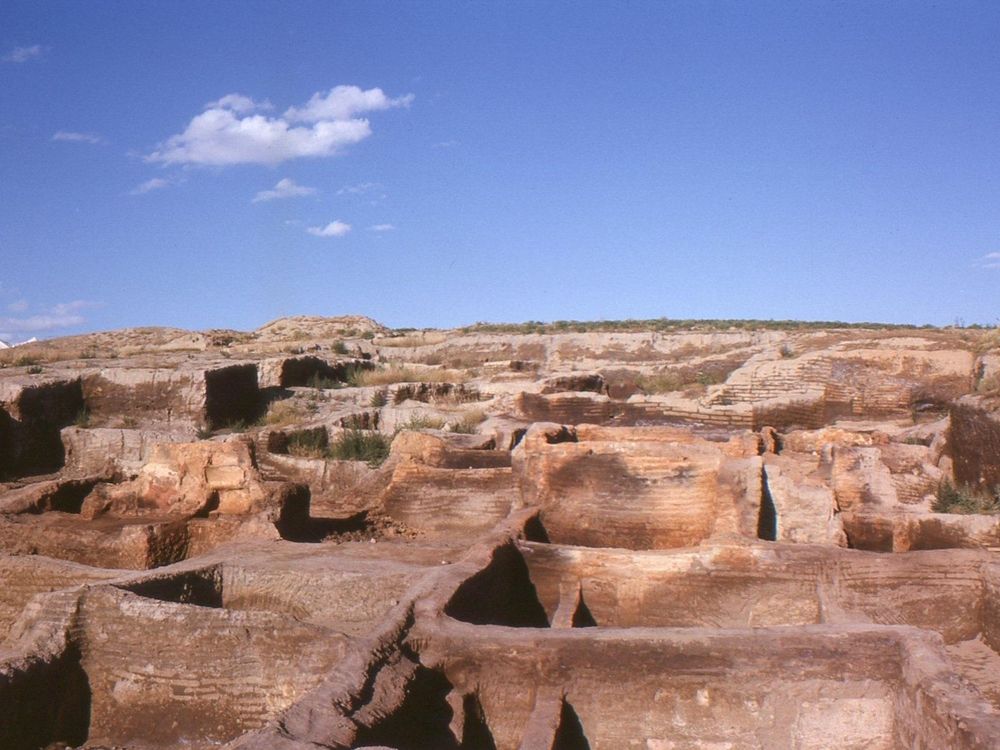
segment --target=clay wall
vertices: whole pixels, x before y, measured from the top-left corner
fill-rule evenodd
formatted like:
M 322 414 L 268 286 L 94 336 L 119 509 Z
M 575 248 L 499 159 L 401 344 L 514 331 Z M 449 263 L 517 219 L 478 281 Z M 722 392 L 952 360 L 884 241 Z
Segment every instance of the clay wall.
M 759 631 L 750 650 L 740 634 L 713 633 L 660 637 L 647 631 L 640 635 L 587 633 L 588 638 L 548 635 L 514 641 L 500 628 L 479 627 L 478 638 L 446 638 L 431 647 L 429 657 L 459 694 L 473 692 L 483 711 L 485 723 L 498 750 L 515 750 L 547 688 L 558 686 L 575 713 L 591 750 L 615 750 L 635 744 L 649 748 L 728 746 L 760 750 L 825 750 L 831 747 L 872 750 L 896 750 L 894 702 L 900 684 L 899 655 L 893 635 L 856 632 L 849 641 L 783 631 Z
M 449 469 L 432 467 L 410 461 L 402 461 L 393 471 L 391 480 L 382 497 L 382 503 L 387 513 L 410 528 L 431 532 L 451 532 L 482 533 L 507 516 L 515 500 L 516 493 L 511 468 L 461 469 Z
M 980 398 L 963 398 L 952 405 L 950 414 L 949 447 L 953 460 L 955 478 L 957 482 L 977 487 L 991 488 L 1000 485 L 1000 408 Z
M 91 689 L 90 741 L 117 743 L 132 741 L 178 745 L 188 741 L 225 741 L 257 727 L 316 684 L 344 653 L 345 639 L 326 630 L 263 612 L 241 612 L 156 601 L 127 592 L 102 589 L 86 593 L 81 602 L 74 636 Z

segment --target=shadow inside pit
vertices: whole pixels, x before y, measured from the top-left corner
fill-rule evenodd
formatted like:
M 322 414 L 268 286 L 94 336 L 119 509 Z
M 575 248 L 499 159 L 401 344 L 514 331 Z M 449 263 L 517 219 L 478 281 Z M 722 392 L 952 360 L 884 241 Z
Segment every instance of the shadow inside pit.
M 496 548 L 489 564 L 460 585 L 446 606 L 445 613 L 455 619 L 478 625 L 498 625 L 514 627 L 549 627 L 549 622 L 530 577 L 528 568 L 522 555 L 512 542 Z
M 762 472 L 762 491 L 757 524 L 757 538 L 762 540 L 773 541 L 777 541 L 777 510 L 772 496 L 769 487 L 766 473 Z
M 551 750 L 590 750 L 590 746 L 583 729 L 582 724 L 575 710 L 568 701 L 563 700 L 562 704 L 558 729 Z
M 444 750 L 458 750 L 459 746 L 449 727 L 454 713 L 446 700 L 453 687 L 444 675 L 419 665 L 406 689 L 406 696 L 402 704 L 392 713 L 373 727 L 362 729 L 356 737 L 354 746 L 386 746 L 401 750 L 428 750 L 435 747 Z
M 372 528 L 367 511 L 362 511 L 350 516 L 335 519 L 310 517 L 288 521 L 279 521 L 276 526 L 281 537 L 288 541 L 303 543 L 320 543 L 327 539 L 341 535 L 360 534 Z
M 71 648 L 52 663 L 43 666 L 37 665 L 26 678 L 17 682 L 16 686 L 0 684 L 0 746 L 6 750 L 36 750 L 47 747 L 75 747 L 86 742 L 90 729 L 91 689 L 87 675 L 81 665 L 79 652 L 75 648 Z
M 223 586 L 220 570 L 214 569 L 193 571 L 153 578 L 123 587 L 122 588 L 140 596 L 162 601 L 214 608 L 223 608 Z
M 575 628 L 596 627 L 598 624 L 586 603 L 581 590 L 577 605 L 571 620 L 571 626 Z

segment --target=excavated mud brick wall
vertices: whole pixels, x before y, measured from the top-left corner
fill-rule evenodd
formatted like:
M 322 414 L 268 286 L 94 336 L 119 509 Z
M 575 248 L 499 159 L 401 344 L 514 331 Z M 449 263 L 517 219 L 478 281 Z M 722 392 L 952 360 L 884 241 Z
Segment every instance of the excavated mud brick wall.
M 960 483 L 989 488 L 1000 486 L 1000 407 L 992 407 L 978 397 L 965 397 L 952 405 L 949 438 L 949 447 L 953 458 L 955 479 Z

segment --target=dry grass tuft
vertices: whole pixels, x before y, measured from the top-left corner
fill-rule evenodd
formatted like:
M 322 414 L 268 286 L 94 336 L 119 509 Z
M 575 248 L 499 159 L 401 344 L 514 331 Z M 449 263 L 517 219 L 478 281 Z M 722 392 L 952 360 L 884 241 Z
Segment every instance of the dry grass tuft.
M 283 426 L 297 423 L 307 419 L 309 415 L 308 411 L 304 405 L 291 400 L 282 400 L 271 403 L 261 421 L 264 425 L 273 426 Z
M 456 370 L 438 369 L 421 369 L 394 365 L 387 368 L 374 370 L 358 370 L 351 376 L 351 385 L 358 386 L 378 386 L 408 382 L 439 383 L 464 383 L 467 377 L 465 373 Z

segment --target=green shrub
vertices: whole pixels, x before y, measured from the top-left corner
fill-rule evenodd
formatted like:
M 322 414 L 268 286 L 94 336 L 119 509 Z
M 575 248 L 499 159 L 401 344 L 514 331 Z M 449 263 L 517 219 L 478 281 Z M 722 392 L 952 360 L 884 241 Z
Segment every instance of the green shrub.
M 685 380 L 679 373 L 672 371 L 662 371 L 658 373 L 641 375 L 638 379 L 637 385 L 645 393 L 664 393 L 680 390 L 688 384 Z
M 452 432 L 462 434 L 474 434 L 478 432 L 478 425 L 486 419 L 486 415 L 484 411 L 476 409 L 465 413 L 460 420 L 452 424 L 451 429 Z
M 26 369 L 26 373 L 32 375 L 40 374 L 44 371 L 41 365 L 34 364 L 27 367 Z
M 89 410 L 85 407 L 79 410 L 74 420 L 75 427 L 86 428 L 90 426 L 91 422 L 91 416 Z
M 273 402 L 269 405 L 267 411 L 258 422 L 259 426 L 269 425 L 270 426 L 278 426 L 292 424 L 307 418 L 305 406 L 292 399 L 287 399 Z
M 696 378 L 697 383 L 704 386 L 712 385 L 721 383 L 725 381 L 725 377 L 717 372 L 707 371 L 709 372 L 699 372 Z
M 386 389 L 380 389 L 373 392 L 370 401 L 370 406 L 377 408 L 384 407 L 388 402 L 388 395 Z
M 337 354 L 344 355 L 348 354 L 348 349 L 346 345 L 343 341 L 336 341 L 332 347 L 332 351 Z
M 437 417 L 432 417 L 424 415 L 412 415 L 408 421 L 397 428 L 397 432 L 404 430 L 413 430 L 432 429 L 441 430 L 445 425 L 445 420 Z
M 995 372 L 981 379 L 977 386 L 977 392 L 983 394 L 989 394 L 1000 393 L 1000 372 Z
M 466 374 L 458 371 L 443 369 L 434 369 L 420 370 L 403 366 L 394 365 L 381 369 L 367 369 L 357 366 L 349 370 L 347 377 L 349 385 L 356 387 L 386 385 L 409 382 L 434 383 L 463 383 L 466 379 Z
M 946 479 L 939 484 L 934 502 L 932 504 L 932 510 L 937 513 L 964 514 L 995 514 L 1000 513 L 1000 484 L 991 490 L 978 489 L 964 485 L 957 485 Z
M 347 430 L 329 445 L 328 454 L 331 459 L 363 461 L 374 468 L 382 464 L 388 456 L 391 441 L 379 432 L 364 430 Z
M 294 433 L 288 439 L 288 454 L 298 457 L 317 458 L 327 457 L 328 449 L 328 440 L 325 430 L 317 429 Z
M 345 384 L 335 379 L 318 374 L 320 373 L 315 373 L 306 381 L 306 387 L 317 389 L 331 389 L 342 388 Z

